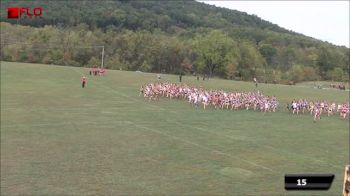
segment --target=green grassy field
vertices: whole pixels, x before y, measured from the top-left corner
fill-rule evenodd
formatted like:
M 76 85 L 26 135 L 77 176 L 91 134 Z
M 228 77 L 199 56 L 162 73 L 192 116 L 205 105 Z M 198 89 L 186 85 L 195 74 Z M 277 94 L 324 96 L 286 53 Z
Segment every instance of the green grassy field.
M 326 88 L 331 88 L 330 85 L 333 84 L 344 84 L 346 88 L 346 90 L 350 91 L 349 90 L 349 83 L 338 82 L 326 81 L 311 81 L 307 82 L 301 82 L 296 84 L 296 86 L 298 86 L 317 88 L 318 85 L 322 87 L 323 88 L 328 89 Z M 336 88 L 335 90 L 337 90 Z
M 283 110 L 275 113 L 262 113 L 251 111 L 206 110 L 193 108 L 184 101 L 162 99 L 157 102 L 149 102 L 138 96 L 140 85 L 156 81 L 155 74 L 120 71 L 109 71 L 105 77 L 90 77 L 86 89 L 80 87 L 80 77 L 82 73 L 87 74 L 87 69 L 60 66 L 1 62 L 1 195 L 84 195 L 88 194 L 131 195 L 187 194 L 194 195 L 340 195 L 345 166 L 349 161 L 349 122 L 336 116 L 323 118 L 315 124 L 309 115 L 294 116 Z M 294 98 L 305 98 L 315 100 L 333 100 L 339 102 L 349 100 L 348 92 L 333 89 L 325 90 L 282 85 L 260 84 L 258 89 L 267 95 L 275 95 L 280 100 L 282 108 Z M 285 173 L 334 173 L 336 177 L 330 190 L 313 192 L 284 191 L 284 177 Z M 207 81 L 198 81 L 193 77 L 184 76 L 182 82 L 215 89 L 251 91 L 256 89 L 252 83 L 214 79 Z M 177 82 L 178 76 L 163 75 L 163 80 Z

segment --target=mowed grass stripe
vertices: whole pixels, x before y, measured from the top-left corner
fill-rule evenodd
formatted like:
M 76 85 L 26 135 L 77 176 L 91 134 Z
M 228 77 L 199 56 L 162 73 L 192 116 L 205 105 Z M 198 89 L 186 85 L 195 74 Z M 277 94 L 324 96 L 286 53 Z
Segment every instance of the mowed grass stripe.
M 236 156 L 232 156 L 231 154 L 228 154 L 219 150 L 210 148 L 191 141 L 186 140 L 176 136 L 170 135 L 158 130 L 149 128 L 144 126 L 140 125 L 130 122 L 131 123 L 135 126 L 141 128 L 141 129 L 145 129 L 150 131 L 155 132 L 160 134 L 174 139 L 182 142 L 187 143 L 192 145 L 209 151 L 210 152 L 212 152 L 224 155 L 234 159 L 237 159 L 260 168 L 265 169 L 271 172 L 273 172 L 273 169 L 255 163 Z

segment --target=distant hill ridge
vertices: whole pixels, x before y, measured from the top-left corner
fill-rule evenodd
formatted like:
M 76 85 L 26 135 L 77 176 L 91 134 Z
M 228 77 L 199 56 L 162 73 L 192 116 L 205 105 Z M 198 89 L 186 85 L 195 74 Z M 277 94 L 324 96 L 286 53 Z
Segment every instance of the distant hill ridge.
M 190 0 L 162 1 L 92 1 L 88 0 L 70 1 L 50 1 L 46 0 L 40 1 L 13 1 L 5 0 L 0 2 L 2 8 L 13 6 L 30 7 L 35 7 L 39 6 L 44 8 L 43 20 L 30 20 L 20 21 L 21 24 L 39 27 L 45 25 L 56 25 L 60 23 L 71 26 L 81 23 L 85 23 L 91 26 L 95 26 L 101 28 L 106 28 L 110 25 L 134 30 L 139 29 L 145 29 L 149 30 L 154 28 L 158 28 L 165 31 L 172 26 L 176 26 L 180 28 L 195 28 L 202 27 L 221 28 L 242 26 L 245 27 L 254 27 L 264 29 L 268 29 L 277 32 L 296 34 L 253 15 L 249 15 L 243 12 L 217 7 L 203 3 Z M 2 12 L 2 21 L 16 23 L 16 21 L 5 19 L 6 12 Z

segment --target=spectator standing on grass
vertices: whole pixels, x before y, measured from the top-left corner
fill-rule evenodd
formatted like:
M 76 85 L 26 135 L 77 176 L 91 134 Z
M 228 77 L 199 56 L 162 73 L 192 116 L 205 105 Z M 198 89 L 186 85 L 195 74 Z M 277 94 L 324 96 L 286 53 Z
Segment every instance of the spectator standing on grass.
M 179 77 L 179 81 L 182 82 L 182 73 L 180 73 Z
M 254 81 L 255 85 L 256 89 L 258 85 L 257 80 L 254 76 L 253 82 Z
M 82 84 L 82 88 L 85 88 L 87 81 L 87 77 L 86 76 L 82 76 L 81 79 Z

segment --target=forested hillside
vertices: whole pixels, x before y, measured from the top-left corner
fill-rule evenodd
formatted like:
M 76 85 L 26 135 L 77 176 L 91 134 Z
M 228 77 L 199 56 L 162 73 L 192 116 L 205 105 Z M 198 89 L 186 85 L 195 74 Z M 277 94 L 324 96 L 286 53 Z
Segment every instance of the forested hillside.
M 291 80 L 295 81 L 327 79 L 328 80 L 349 81 L 349 48 L 336 46 L 290 31 L 251 15 L 237 11 L 217 7 L 193 1 L 123 1 L 1 1 L 1 6 L 4 11 L 8 7 L 18 6 L 34 8 L 39 6 L 43 8 L 42 18 L 21 18 L 20 20 L 8 19 L 5 11 L 1 12 L 1 60 L 80 66 L 92 66 L 101 63 L 101 47 L 91 47 L 105 45 L 105 66 L 112 69 L 137 70 L 152 72 L 195 74 L 205 74 L 234 79 L 250 80 L 254 76 L 261 81 L 285 83 Z

